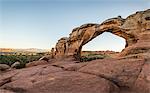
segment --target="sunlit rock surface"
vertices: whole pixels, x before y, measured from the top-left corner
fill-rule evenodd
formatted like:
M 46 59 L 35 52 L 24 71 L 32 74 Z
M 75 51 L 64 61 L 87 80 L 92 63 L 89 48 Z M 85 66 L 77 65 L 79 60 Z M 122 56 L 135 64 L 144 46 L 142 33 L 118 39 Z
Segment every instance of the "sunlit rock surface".
M 126 56 L 130 55 L 139 54 L 140 53 L 141 55 L 145 53 L 150 53 L 150 15 L 150 11 L 149 9 L 145 11 L 136 12 L 136 13 L 129 16 L 125 19 L 121 18 L 120 16 L 115 18 L 112 18 L 107 20 L 102 23 L 98 24 L 92 24 L 92 23 L 81 25 L 81 26 L 76 28 L 71 32 L 69 37 L 61 38 L 57 43 L 55 49 L 56 49 L 55 54 L 55 58 L 62 58 L 70 56 L 74 57 L 75 59 L 79 59 L 81 54 L 82 46 L 83 46 L 96 37 L 100 35 L 104 32 L 110 32 L 125 39 L 126 41 L 126 47 L 120 54 L 120 56 Z

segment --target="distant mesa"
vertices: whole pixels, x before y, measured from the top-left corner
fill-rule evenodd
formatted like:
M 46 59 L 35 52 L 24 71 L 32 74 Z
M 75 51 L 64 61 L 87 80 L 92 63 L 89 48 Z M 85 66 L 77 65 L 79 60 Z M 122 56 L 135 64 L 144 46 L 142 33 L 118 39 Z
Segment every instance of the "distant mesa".
M 14 54 L 21 54 L 19 53 L 24 54 L 31 54 L 38 53 L 49 52 L 49 50 L 47 49 L 42 49 L 32 48 L 22 49 L 8 48 L 0 48 L 0 55 Z

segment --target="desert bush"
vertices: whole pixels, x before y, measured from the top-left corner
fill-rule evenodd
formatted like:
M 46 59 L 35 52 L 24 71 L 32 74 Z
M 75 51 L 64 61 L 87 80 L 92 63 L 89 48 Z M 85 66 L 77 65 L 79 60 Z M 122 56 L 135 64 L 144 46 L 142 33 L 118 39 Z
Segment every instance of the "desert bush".
M 42 57 L 44 55 L 0 55 L 0 64 L 6 64 L 10 66 L 14 63 L 18 61 L 19 63 L 20 61 L 20 66 L 16 67 L 18 68 L 22 68 L 25 67 L 25 64 L 30 62 L 35 61 Z
M 110 57 L 111 56 L 99 54 L 87 54 L 89 55 L 85 55 L 81 56 L 80 60 L 81 62 L 85 62 L 94 60 L 98 59 L 102 59 Z

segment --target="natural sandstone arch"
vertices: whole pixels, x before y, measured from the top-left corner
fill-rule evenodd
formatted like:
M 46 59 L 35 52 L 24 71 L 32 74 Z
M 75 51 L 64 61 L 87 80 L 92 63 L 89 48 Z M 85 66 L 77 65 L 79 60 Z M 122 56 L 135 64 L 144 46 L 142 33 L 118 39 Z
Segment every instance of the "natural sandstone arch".
M 77 60 L 80 59 L 80 53 L 83 45 L 84 45 L 96 37 L 100 35 L 104 32 L 109 32 L 121 37 L 125 39 L 126 41 L 126 47 L 122 53 L 120 54 L 123 56 L 125 56 L 134 53 L 134 47 L 136 46 L 133 46 L 140 43 L 138 41 L 142 40 L 142 42 L 146 43 L 147 39 L 150 40 L 150 39 L 147 35 L 147 38 L 144 39 L 144 33 L 148 33 L 149 36 L 150 34 L 150 10 L 147 10 L 145 11 L 138 12 L 132 15 L 131 15 L 125 19 L 121 18 L 120 16 L 116 18 L 112 18 L 107 20 L 100 24 L 93 24 L 93 23 L 81 25 L 81 26 L 74 29 L 73 30 L 69 37 L 61 38 L 56 45 L 55 50 L 56 48 L 55 54 L 55 58 L 62 58 L 66 57 L 71 56 L 77 59 Z M 145 44 L 148 46 L 143 46 L 143 48 L 149 49 L 150 45 L 149 44 Z M 137 48 L 136 51 L 138 48 L 137 46 Z M 140 47 L 139 49 L 141 49 Z M 131 51 L 132 49 L 133 51 Z
M 61 38 L 56 45 L 56 55 L 57 57 L 68 56 L 73 56 L 77 59 L 81 58 L 80 57 L 81 52 L 82 48 L 83 45 L 87 44 L 87 43 L 103 33 L 104 32 L 109 32 L 121 37 L 123 37 L 126 41 L 126 48 L 130 43 L 128 42 L 129 36 L 127 34 L 122 31 L 120 27 L 124 23 L 124 19 L 120 18 L 122 17 L 116 17 L 118 18 L 113 18 L 105 21 L 101 24 L 85 24 L 81 26 L 74 29 L 73 29 L 72 33 L 71 33 L 69 38 Z

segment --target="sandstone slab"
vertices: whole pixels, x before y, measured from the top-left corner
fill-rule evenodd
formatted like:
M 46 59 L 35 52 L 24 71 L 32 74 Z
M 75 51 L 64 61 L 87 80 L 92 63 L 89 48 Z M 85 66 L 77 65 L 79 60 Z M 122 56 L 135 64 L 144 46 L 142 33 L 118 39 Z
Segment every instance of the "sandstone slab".
M 97 60 L 90 63 L 86 66 L 78 70 L 81 72 L 88 73 L 100 76 L 109 80 L 110 80 L 118 85 L 118 86 L 123 87 L 129 87 L 133 86 L 133 85 L 139 74 L 141 70 L 144 63 L 144 60 L 142 59 L 106 59 L 102 60 Z

